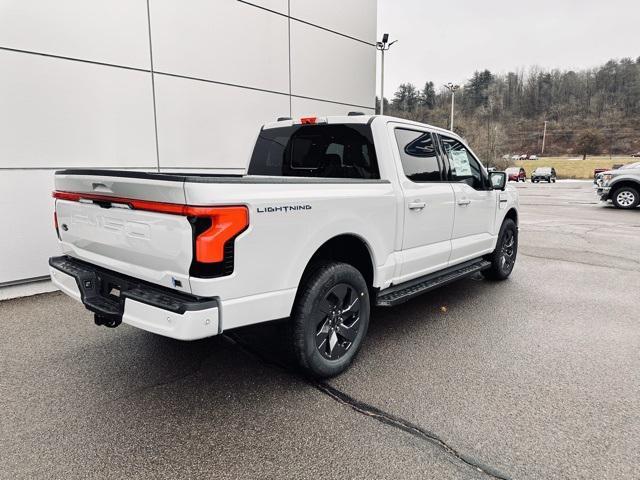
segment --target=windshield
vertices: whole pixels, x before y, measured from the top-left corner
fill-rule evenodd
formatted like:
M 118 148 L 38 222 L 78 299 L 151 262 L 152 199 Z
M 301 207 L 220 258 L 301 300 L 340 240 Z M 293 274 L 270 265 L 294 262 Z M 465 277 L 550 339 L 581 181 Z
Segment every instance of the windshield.
M 505 173 L 510 174 L 514 174 L 519 173 L 520 169 L 517 167 L 510 167 L 505 170 Z
M 551 173 L 551 168 L 549 167 L 539 167 L 541 168 L 537 168 L 534 173 L 541 174 L 546 174 Z

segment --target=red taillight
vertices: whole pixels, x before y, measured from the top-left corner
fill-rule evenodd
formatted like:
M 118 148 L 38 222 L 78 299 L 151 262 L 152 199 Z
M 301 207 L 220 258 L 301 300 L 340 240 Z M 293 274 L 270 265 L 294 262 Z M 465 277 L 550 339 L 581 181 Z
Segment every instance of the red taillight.
M 131 209 L 200 218 L 211 218 L 211 226 L 197 236 L 195 240 L 195 261 L 203 263 L 216 263 L 224 260 L 224 247 L 226 243 L 247 228 L 249 224 L 248 208 L 244 206 L 225 206 L 221 207 L 193 206 L 106 196 L 102 195 L 54 191 L 52 196 L 57 199 L 71 201 L 89 200 L 130 205 Z
M 235 237 L 248 226 L 248 211 L 246 207 L 221 207 L 208 209 L 204 215 L 197 211 L 197 207 L 188 207 L 188 216 L 206 216 L 211 218 L 211 226 L 206 230 L 197 236 L 195 246 L 195 256 L 197 261 L 203 263 L 214 263 L 221 262 L 224 258 L 224 247 L 227 241 Z
M 300 119 L 302 125 L 307 125 L 316 124 L 317 122 L 317 117 L 303 117 Z

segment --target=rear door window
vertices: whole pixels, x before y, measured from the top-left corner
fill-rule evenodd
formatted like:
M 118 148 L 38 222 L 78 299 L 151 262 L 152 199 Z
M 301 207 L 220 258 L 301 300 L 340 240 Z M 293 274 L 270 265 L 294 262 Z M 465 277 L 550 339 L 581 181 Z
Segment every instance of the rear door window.
M 331 178 L 380 179 L 376 154 L 369 125 L 355 125 L 339 124 L 337 125 L 298 125 L 287 127 L 265 129 L 261 131 L 252 155 L 248 171 L 249 175 L 288 176 Z
M 431 133 L 422 131 L 400 128 L 395 128 L 395 135 L 405 176 L 410 180 L 417 183 L 426 182 L 437 182 L 442 181 L 441 167 L 438 160 L 434 139 Z

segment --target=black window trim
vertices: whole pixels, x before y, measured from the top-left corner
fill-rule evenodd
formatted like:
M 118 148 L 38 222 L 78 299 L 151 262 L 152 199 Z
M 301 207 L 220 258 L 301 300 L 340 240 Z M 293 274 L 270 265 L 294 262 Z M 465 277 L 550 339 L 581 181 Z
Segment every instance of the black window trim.
M 439 152 L 440 148 L 438 139 L 436 138 L 437 134 L 435 131 L 427 129 L 421 129 L 412 125 L 397 125 L 393 127 L 393 136 L 397 151 L 400 156 L 400 167 L 404 178 L 413 183 L 418 184 L 429 184 L 434 183 L 438 184 L 447 182 L 447 176 L 444 169 L 443 160 Z M 401 148 L 397 141 L 396 130 L 405 130 L 417 133 L 427 133 L 431 136 L 436 152 L 436 161 L 439 168 L 440 180 L 436 181 L 435 180 L 421 181 L 415 181 L 407 177 L 402 161 L 402 155 Z
M 452 183 L 450 179 L 450 170 L 451 172 L 448 156 L 445 154 L 443 146 L 441 142 L 441 133 L 435 131 L 433 135 L 436 139 L 437 149 L 438 153 L 442 167 L 442 176 L 445 182 Z

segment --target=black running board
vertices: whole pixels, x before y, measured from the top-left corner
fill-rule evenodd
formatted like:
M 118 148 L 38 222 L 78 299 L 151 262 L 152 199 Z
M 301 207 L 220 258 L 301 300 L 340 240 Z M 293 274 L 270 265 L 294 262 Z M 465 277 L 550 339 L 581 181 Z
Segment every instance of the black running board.
M 421 294 L 469 276 L 486 269 L 491 266 L 491 262 L 481 259 L 476 259 L 412 280 L 386 289 L 378 293 L 376 300 L 376 305 L 386 307 L 394 306 L 405 302 Z

